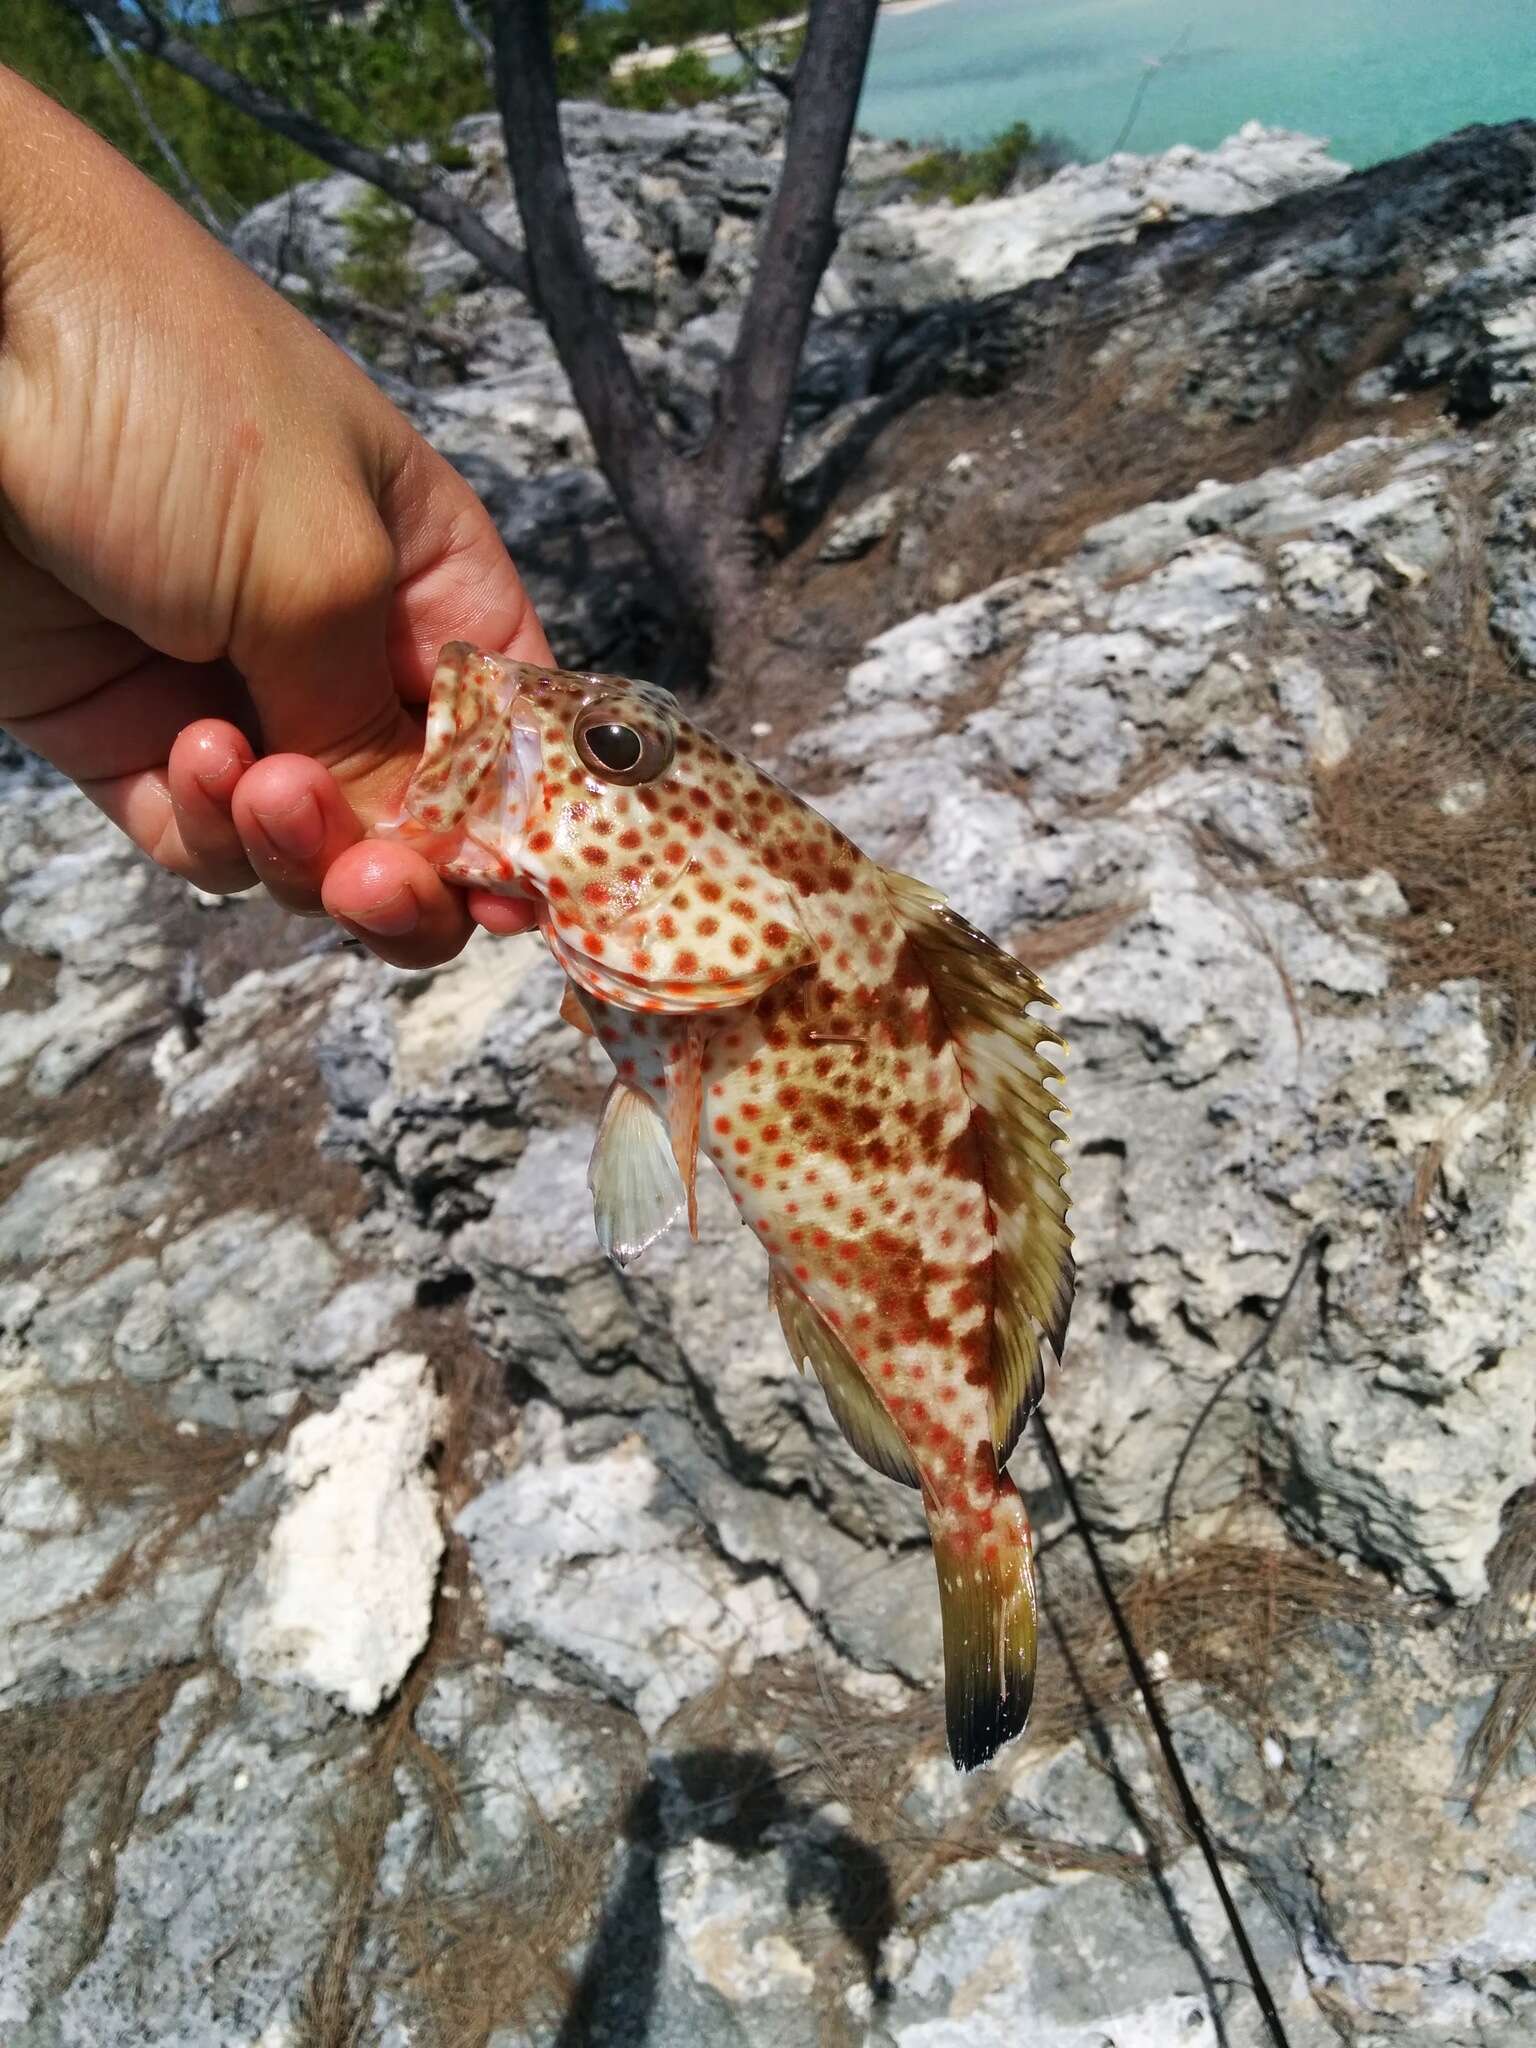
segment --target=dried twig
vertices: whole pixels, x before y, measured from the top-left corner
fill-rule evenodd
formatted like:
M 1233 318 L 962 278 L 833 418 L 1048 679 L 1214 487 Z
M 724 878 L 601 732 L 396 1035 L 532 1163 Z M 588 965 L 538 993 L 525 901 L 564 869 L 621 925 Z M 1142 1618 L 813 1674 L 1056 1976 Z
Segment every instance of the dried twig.
M 188 202 L 199 213 L 208 229 L 223 240 L 226 228 L 206 195 L 188 171 L 170 140 L 154 119 L 143 93 L 112 38 L 94 14 L 86 14 L 83 19 L 102 56 L 128 95 L 153 146 L 166 164 Z
M 1043 1415 L 1036 1413 L 1035 1424 L 1052 1478 L 1065 1502 L 1087 1552 L 1097 1587 L 1111 1618 L 1117 1638 L 1152 1727 L 1185 1825 L 1199 1848 L 1219 1898 L 1252 1989 L 1275 2048 L 1291 2048 L 1273 1996 L 1227 1884 L 1213 1838 L 1178 1755 L 1168 1720 L 1125 1612 L 1117 1596 L 1089 1522 L 1082 1511 L 1078 1495 Z

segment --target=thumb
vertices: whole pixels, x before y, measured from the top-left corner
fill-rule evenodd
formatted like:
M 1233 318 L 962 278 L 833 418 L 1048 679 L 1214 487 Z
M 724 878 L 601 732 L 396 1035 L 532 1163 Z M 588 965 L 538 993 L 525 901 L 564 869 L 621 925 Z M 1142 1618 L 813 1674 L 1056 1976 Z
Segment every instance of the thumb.
M 553 658 L 532 604 L 491 520 L 464 479 L 413 433 L 374 505 L 339 510 L 330 498 L 328 534 L 311 514 L 308 534 L 284 536 L 285 579 L 257 588 L 235 653 L 256 710 L 266 751 L 305 754 L 327 766 L 364 824 L 394 806 L 421 749 L 421 724 L 409 706 L 425 702 L 442 643 L 459 638 L 520 659 L 549 664 Z
M 462 638 L 489 652 L 548 666 L 555 665 L 549 643 L 521 579 L 487 511 L 466 482 L 451 465 L 418 438 L 384 498 L 384 521 L 396 537 L 398 580 L 389 622 L 389 667 L 402 694 L 416 702 L 426 700 L 442 644 Z
M 403 711 L 388 661 L 389 622 L 397 574 L 396 547 L 375 507 L 361 491 L 340 496 L 333 487 L 288 496 L 279 509 L 283 531 L 268 544 L 259 532 L 242 583 L 230 637 L 230 655 L 246 682 L 265 753 L 297 753 L 321 761 L 344 786 L 366 781 L 388 767 L 410 744 L 410 719 Z

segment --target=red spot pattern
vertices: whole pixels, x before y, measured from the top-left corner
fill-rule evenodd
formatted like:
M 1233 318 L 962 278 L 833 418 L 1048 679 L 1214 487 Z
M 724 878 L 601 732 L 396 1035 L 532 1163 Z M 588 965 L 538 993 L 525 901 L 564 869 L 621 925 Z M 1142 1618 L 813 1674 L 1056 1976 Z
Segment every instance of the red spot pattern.
M 881 874 L 831 825 L 639 685 L 521 669 L 474 657 L 435 685 L 420 795 L 465 829 L 452 851 L 455 875 L 528 878 L 550 906 L 545 933 L 592 1006 L 621 1073 L 661 1095 L 666 1051 L 697 1010 L 731 1010 L 731 1027 L 706 1039 L 704 1081 L 711 1107 L 701 1137 L 748 1222 L 771 1252 L 787 1237 L 795 1245 L 792 1279 L 829 1320 L 856 1335 L 858 1361 L 911 1445 L 929 1488 L 936 1529 L 956 1552 L 996 1542 L 1012 1557 L 1028 1539 L 1020 1505 L 992 1455 L 988 1406 L 994 1281 L 992 1219 L 982 1172 L 981 1119 L 973 1118 L 948 1030 L 919 955 L 895 917 Z M 578 713 L 601 695 L 617 720 L 663 737 L 674 752 L 653 783 L 611 786 L 580 767 L 571 737 Z M 504 782 L 494 763 L 506 743 L 506 676 L 518 676 L 517 724 L 536 734 L 544 762 L 524 819 L 500 842 Z

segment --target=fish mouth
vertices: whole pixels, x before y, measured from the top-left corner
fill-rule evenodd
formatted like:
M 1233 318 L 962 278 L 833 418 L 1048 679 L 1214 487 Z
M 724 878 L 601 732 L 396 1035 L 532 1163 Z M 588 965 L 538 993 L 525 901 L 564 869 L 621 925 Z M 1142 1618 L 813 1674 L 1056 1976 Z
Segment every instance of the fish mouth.
M 518 702 L 514 697 L 508 743 L 502 762 L 503 783 L 498 835 L 500 852 L 513 863 L 515 878 L 522 884 L 532 881 L 524 862 L 533 805 L 533 792 L 539 786 L 542 763 L 542 738 L 536 725 L 518 723 Z
M 527 851 L 535 791 L 539 787 L 542 758 L 542 739 L 517 677 L 505 675 L 505 665 L 496 663 L 506 721 L 505 744 L 488 770 L 464 830 L 464 841 L 453 877 L 500 895 L 522 898 L 539 895 L 539 877 L 529 869 Z
M 398 811 L 374 822 L 370 836 L 404 842 L 422 854 L 449 881 L 517 898 L 537 892 L 538 877 L 526 867 L 526 842 L 541 774 L 542 743 L 522 664 L 509 664 L 460 642 L 443 647 L 434 677 L 423 752 L 401 796 Z M 477 775 L 467 747 L 490 754 Z M 468 699 L 477 709 L 465 724 L 455 709 Z

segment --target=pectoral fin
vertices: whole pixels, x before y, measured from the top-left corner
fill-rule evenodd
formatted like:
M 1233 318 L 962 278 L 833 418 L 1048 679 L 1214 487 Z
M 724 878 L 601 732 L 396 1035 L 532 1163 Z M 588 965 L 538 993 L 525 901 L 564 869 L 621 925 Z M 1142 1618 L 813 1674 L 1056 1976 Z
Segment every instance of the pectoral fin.
M 902 1483 L 915 1487 L 921 1483 L 909 1450 L 896 1425 L 868 1385 L 847 1348 L 822 1315 L 776 1265 L 772 1268 L 771 1297 L 796 1366 L 803 1371 L 806 1361 L 812 1365 L 826 1395 L 830 1411 L 851 1447 L 873 1468 Z
M 614 1081 L 606 1099 L 587 1179 L 594 1199 L 594 1222 L 601 1249 L 623 1268 L 668 1229 L 687 1206 L 688 1197 L 679 1175 L 667 1126 L 647 1095 L 621 1081 Z

